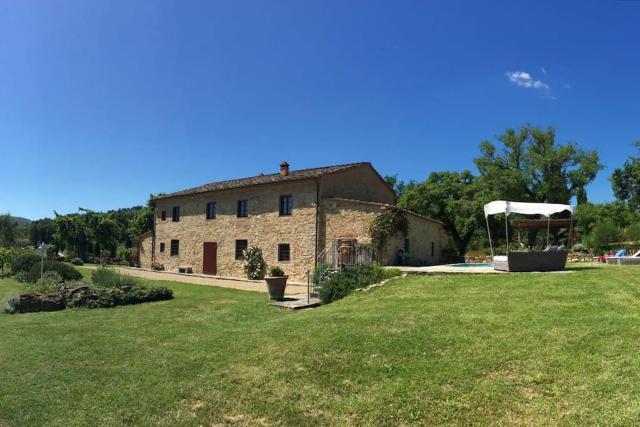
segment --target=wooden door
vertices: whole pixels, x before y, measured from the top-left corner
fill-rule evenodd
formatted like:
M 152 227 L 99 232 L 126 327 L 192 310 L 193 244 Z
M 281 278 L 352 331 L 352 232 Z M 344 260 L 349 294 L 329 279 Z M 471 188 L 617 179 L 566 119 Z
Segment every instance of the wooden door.
M 203 273 L 206 274 L 217 275 L 217 242 L 204 242 L 203 251 Z

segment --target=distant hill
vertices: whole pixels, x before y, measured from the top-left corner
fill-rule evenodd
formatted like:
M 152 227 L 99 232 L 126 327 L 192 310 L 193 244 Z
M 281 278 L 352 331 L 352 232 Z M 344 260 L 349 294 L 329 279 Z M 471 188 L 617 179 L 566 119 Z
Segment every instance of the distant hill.
M 18 227 L 22 227 L 27 225 L 31 223 L 32 221 L 29 219 L 21 217 L 17 217 L 13 216 L 11 217 L 18 225 Z

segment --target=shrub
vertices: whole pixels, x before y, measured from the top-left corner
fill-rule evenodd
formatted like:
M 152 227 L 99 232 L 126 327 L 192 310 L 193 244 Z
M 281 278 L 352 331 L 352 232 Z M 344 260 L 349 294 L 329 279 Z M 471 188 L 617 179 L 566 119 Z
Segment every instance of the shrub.
M 84 265 L 84 262 L 79 258 L 75 258 L 71 260 L 71 264 L 76 266 L 80 266 Z
M 12 264 L 12 272 L 15 274 L 19 272 L 30 272 L 32 268 L 35 264 L 40 264 L 41 260 L 41 256 L 35 252 L 27 252 L 17 256 Z
M 126 305 L 157 301 L 172 299 L 174 294 L 171 289 L 164 287 L 155 287 L 149 288 L 138 285 L 124 286 L 109 288 L 104 287 L 100 288 L 84 289 L 72 296 L 68 304 L 71 307 L 104 308 L 114 307 L 120 305 Z
M 256 246 L 252 246 L 243 251 L 244 259 L 244 270 L 249 280 L 250 279 L 263 279 L 265 274 L 266 264 L 263 258 L 262 250 Z
M 390 278 L 395 277 L 401 274 L 400 270 L 396 269 L 385 269 L 380 267 L 359 266 L 359 267 L 346 269 L 332 275 L 320 289 L 320 298 L 323 304 L 329 303 L 345 297 L 357 289 L 364 288 L 368 286 Z
M 55 261 L 44 261 L 43 272 L 54 271 L 58 273 L 61 277 L 63 281 L 74 280 L 79 280 L 82 278 L 82 274 L 73 266 L 69 264 L 64 263 Z M 31 282 L 35 282 L 40 279 L 40 275 L 41 267 L 39 262 L 33 266 L 29 272 L 30 280 Z
M 16 313 L 20 302 L 20 295 L 17 293 L 12 293 L 5 297 L 3 301 L 2 306 L 3 311 L 7 313 L 12 314 Z
M 153 262 L 151 265 L 151 269 L 155 271 L 164 271 L 165 269 L 164 265 L 160 263 L 156 262 Z
M 284 273 L 283 269 L 278 266 L 273 266 L 275 267 L 271 267 L 269 271 L 269 275 L 272 277 L 284 277 L 285 275 L 285 271 Z
M 604 247 L 612 243 L 619 241 L 620 235 L 620 231 L 614 223 L 610 221 L 606 221 L 596 225 L 592 232 L 592 236 L 591 236 L 593 244 L 598 248 Z
M 635 241 L 639 241 L 640 239 L 640 224 L 636 223 L 629 226 L 626 232 L 626 239 L 628 240 Z
M 116 250 L 116 258 L 120 260 L 127 265 L 135 265 L 135 261 L 136 252 L 133 248 L 129 248 L 122 246 L 118 246 Z
M 58 292 L 60 283 L 63 282 L 62 278 L 58 272 L 54 271 L 46 271 L 41 279 L 37 280 L 36 284 L 31 284 L 25 287 L 28 292 L 44 294 L 48 294 Z
M 104 267 L 99 267 L 93 271 L 91 275 L 92 281 L 95 286 L 107 288 L 113 288 L 126 285 L 134 285 L 138 283 L 137 279 L 128 275 L 124 275 L 110 268 Z
M 31 281 L 31 276 L 28 272 L 18 271 L 14 276 L 14 278 L 17 282 L 22 283 L 27 283 Z

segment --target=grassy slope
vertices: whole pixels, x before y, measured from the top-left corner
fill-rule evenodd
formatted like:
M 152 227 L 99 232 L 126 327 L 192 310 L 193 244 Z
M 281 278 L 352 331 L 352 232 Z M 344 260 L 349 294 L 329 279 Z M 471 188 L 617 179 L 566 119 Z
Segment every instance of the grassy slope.
M 0 424 L 121 424 L 198 424 L 215 422 L 309 424 L 483 423 L 520 424 L 633 424 L 640 416 L 640 354 L 640 268 L 583 269 L 572 274 L 517 274 L 494 276 L 448 276 L 410 277 L 311 311 L 292 313 L 268 308 L 262 294 L 174 283 L 176 300 L 118 308 L 0 316 Z M 12 280 L 0 280 L 0 295 L 18 287 Z

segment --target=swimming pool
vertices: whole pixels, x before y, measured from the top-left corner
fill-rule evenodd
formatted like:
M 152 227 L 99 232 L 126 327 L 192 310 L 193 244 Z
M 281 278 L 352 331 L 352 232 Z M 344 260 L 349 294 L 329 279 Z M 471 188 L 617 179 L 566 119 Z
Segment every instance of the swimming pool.
M 456 264 L 452 264 L 449 266 L 454 267 L 466 268 L 469 267 L 476 267 L 493 268 L 493 264 L 481 263 L 460 263 Z

